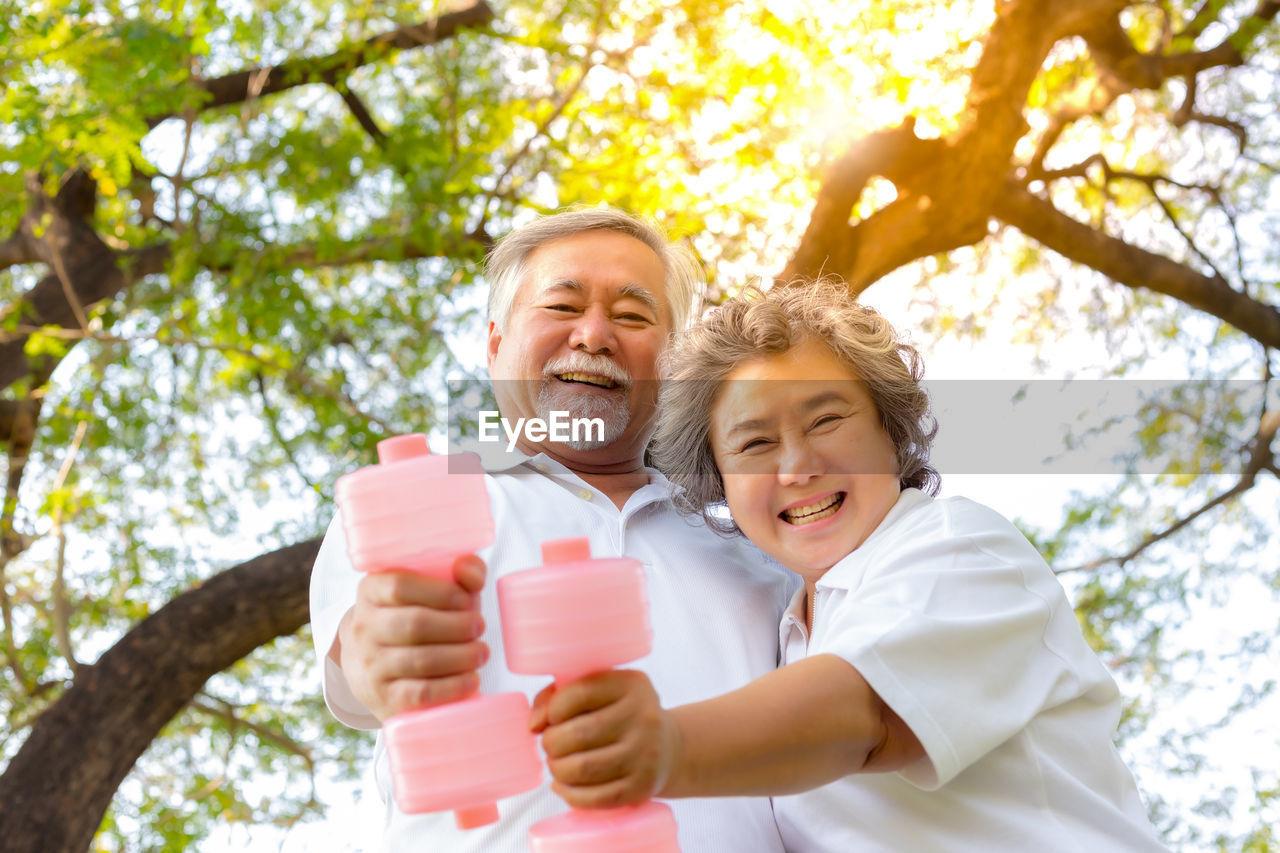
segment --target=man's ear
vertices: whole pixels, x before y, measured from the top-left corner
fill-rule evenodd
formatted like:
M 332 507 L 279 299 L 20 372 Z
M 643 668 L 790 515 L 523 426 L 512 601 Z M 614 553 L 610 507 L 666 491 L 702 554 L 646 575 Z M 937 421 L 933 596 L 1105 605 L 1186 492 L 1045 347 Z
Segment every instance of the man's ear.
M 492 369 L 502 338 L 502 332 L 498 329 L 492 320 L 488 324 L 487 355 L 487 366 Z

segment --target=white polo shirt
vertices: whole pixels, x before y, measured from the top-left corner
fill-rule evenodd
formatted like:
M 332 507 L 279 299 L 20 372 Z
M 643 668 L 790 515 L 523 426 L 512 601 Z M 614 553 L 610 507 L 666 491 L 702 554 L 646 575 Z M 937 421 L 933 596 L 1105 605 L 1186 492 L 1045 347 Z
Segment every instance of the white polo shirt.
M 775 630 L 796 578 L 741 538 L 724 539 L 699 522 L 677 514 L 669 499 L 669 483 L 659 472 L 649 469 L 649 483 L 632 495 L 622 510 L 562 465 L 542 455 L 528 459 L 510 454 L 486 463 L 488 488 L 497 531 L 497 543 L 479 553 L 489 569 L 481 601 L 491 659 L 479 672 L 483 694 L 520 690 L 532 698 L 551 678 L 516 675 L 506 670 L 496 592 L 497 578 L 540 564 L 542 541 L 587 535 L 594 557 L 628 556 L 640 561 L 645 569 L 654 635 L 653 652 L 627 667 L 642 670 L 651 678 L 664 707 L 700 701 L 732 690 L 775 668 L 778 657 Z M 527 853 L 527 829 L 538 820 L 566 811 L 566 804 L 549 792 L 549 775 L 540 789 L 498 802 L 502 820 L 490 827 L 457 831 L 452 814 L 404 815 L 394 806 L 385 751 L 380 734 L 375 749 L 374 777 L 387 814 L 383 850 L 443 853 Z M 350 565 L 340 522 L 335 517 L 321 547 L 311 578 L 311 612 L 316 654 L 324 669 L 324 695 L 336 718 L 356 728 L 376 729 L 379 723 L 351 694 L 340 669 L 327 657 L 342 616 L 354 602 L 359 575 Z M 717 798 L 669 801 L 677 818 L 682 853 L 781 853 L 782 847 L 767 798 Z
M 798 593 L 780 626 L 784 663 L 821 653 L 835 654 L 853 665 L 919 738 L 927 757 L 898 773 L 856 774 L 804 794 L 774 798 L 775 815 L 788 853 L 836 853 L 886 851 L 1134 853 L 1165 850 L 1152 829 L 1131 774 L 1112 745 L 1122 706 L 1114 681 L 1085 641 L 1064 591 L 1037 551 L 1004 517 L 963 497 L 941 500 L 907 489 L 870 538 L 818 580 L 813 634 L 807 637 Z

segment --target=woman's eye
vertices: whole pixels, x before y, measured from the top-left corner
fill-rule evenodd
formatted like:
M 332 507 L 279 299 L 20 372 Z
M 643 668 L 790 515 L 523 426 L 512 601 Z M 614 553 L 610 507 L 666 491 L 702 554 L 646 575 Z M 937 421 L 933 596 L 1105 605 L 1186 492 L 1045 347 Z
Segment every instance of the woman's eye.
M 822 426 L 832 424 L 837 422 L 842 419 L 839 415 L 829 414 L 820 417 L 815 420 L 811 428 L 815 429 Z
M 739 452 L 745 452 L 752 449 L 756 449 L 767 446 L 769 442 L 765 439 L 761 438 L 756 438 L 745 442 L 740 448 Z

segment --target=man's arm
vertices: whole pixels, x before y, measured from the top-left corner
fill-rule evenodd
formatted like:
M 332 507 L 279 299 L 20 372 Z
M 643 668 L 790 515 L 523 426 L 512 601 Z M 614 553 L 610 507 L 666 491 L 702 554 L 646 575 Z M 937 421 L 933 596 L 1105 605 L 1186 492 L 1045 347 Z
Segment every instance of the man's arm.
M 356 602 L 344 615 L 327 656 L 339 665 L 353 694 L 380 722 L 401 711 L 445 703 L 471 695 L 478 687 L 477 669 L 488 659 L 488 646 L 478 639 L 485 625 L 476 607 L 476 594 L 484 584 L 484 563 L 470 554 L 455 563 L 455 583 L 410 572 L 377 572 L 363 577 L 358 584 Z
M 822 654 L 785 666 L 723 696 L 669 710 L 661 709 L 648 679 L 638 672 L 619 671 L 587 677 L 558 691 L 541 693 L 535 708 L 535 729 L 544 725 L 543 742 L 556 791 L 573 806 L 602 807 L 638 802 L 651 796 L 676 797 L 739 795 L 782 795 L 808 790 L 857 772 L 889 772 L 907 766 L 925 755 L 917 738 L 850 664 L 835 655 Z

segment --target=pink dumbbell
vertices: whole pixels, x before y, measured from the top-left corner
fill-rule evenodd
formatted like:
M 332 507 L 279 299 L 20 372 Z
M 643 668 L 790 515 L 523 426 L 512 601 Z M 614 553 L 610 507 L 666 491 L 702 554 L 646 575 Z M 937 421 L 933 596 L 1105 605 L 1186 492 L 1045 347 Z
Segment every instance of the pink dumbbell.
M 513 673 L 552 675 L 558 687 L 589 673 L 601 671 L 643 657 L 651 650 L 652 637 L 642 564 L 632 558 L 592 559 L 586 537 L 545 542 L 542 547 L 544 566 L 508 575 L 497 583 L 507 665 Z M 596 853 L 600 851 L 624 851 L 628 853 L 679 853 L 676 824 L 669 806 L 652 801 L 636 806 L 614 809 L 571 811 L 535 824 L 530 831 L 531 850 L 535 853 Z
M 473 454 L 431 456 L 425 435 L 411 433 L 378 442 L 379 463 L 341 477 L 335 490 L 353 566 L 361 572 L 407 570 L 452 580 L 454 560 L 494 542 L 494 528 L 479 458 Z M 535 737 L 529 732 L 530 704 L 523 693 L 474 696 L 441 706 L 399 713 L 384 723 L 395 798 L 405 813 L 453 810 L 459 829 L 491 824 L 499 818 L 495 800 L 537 787 L 543 777 Z

